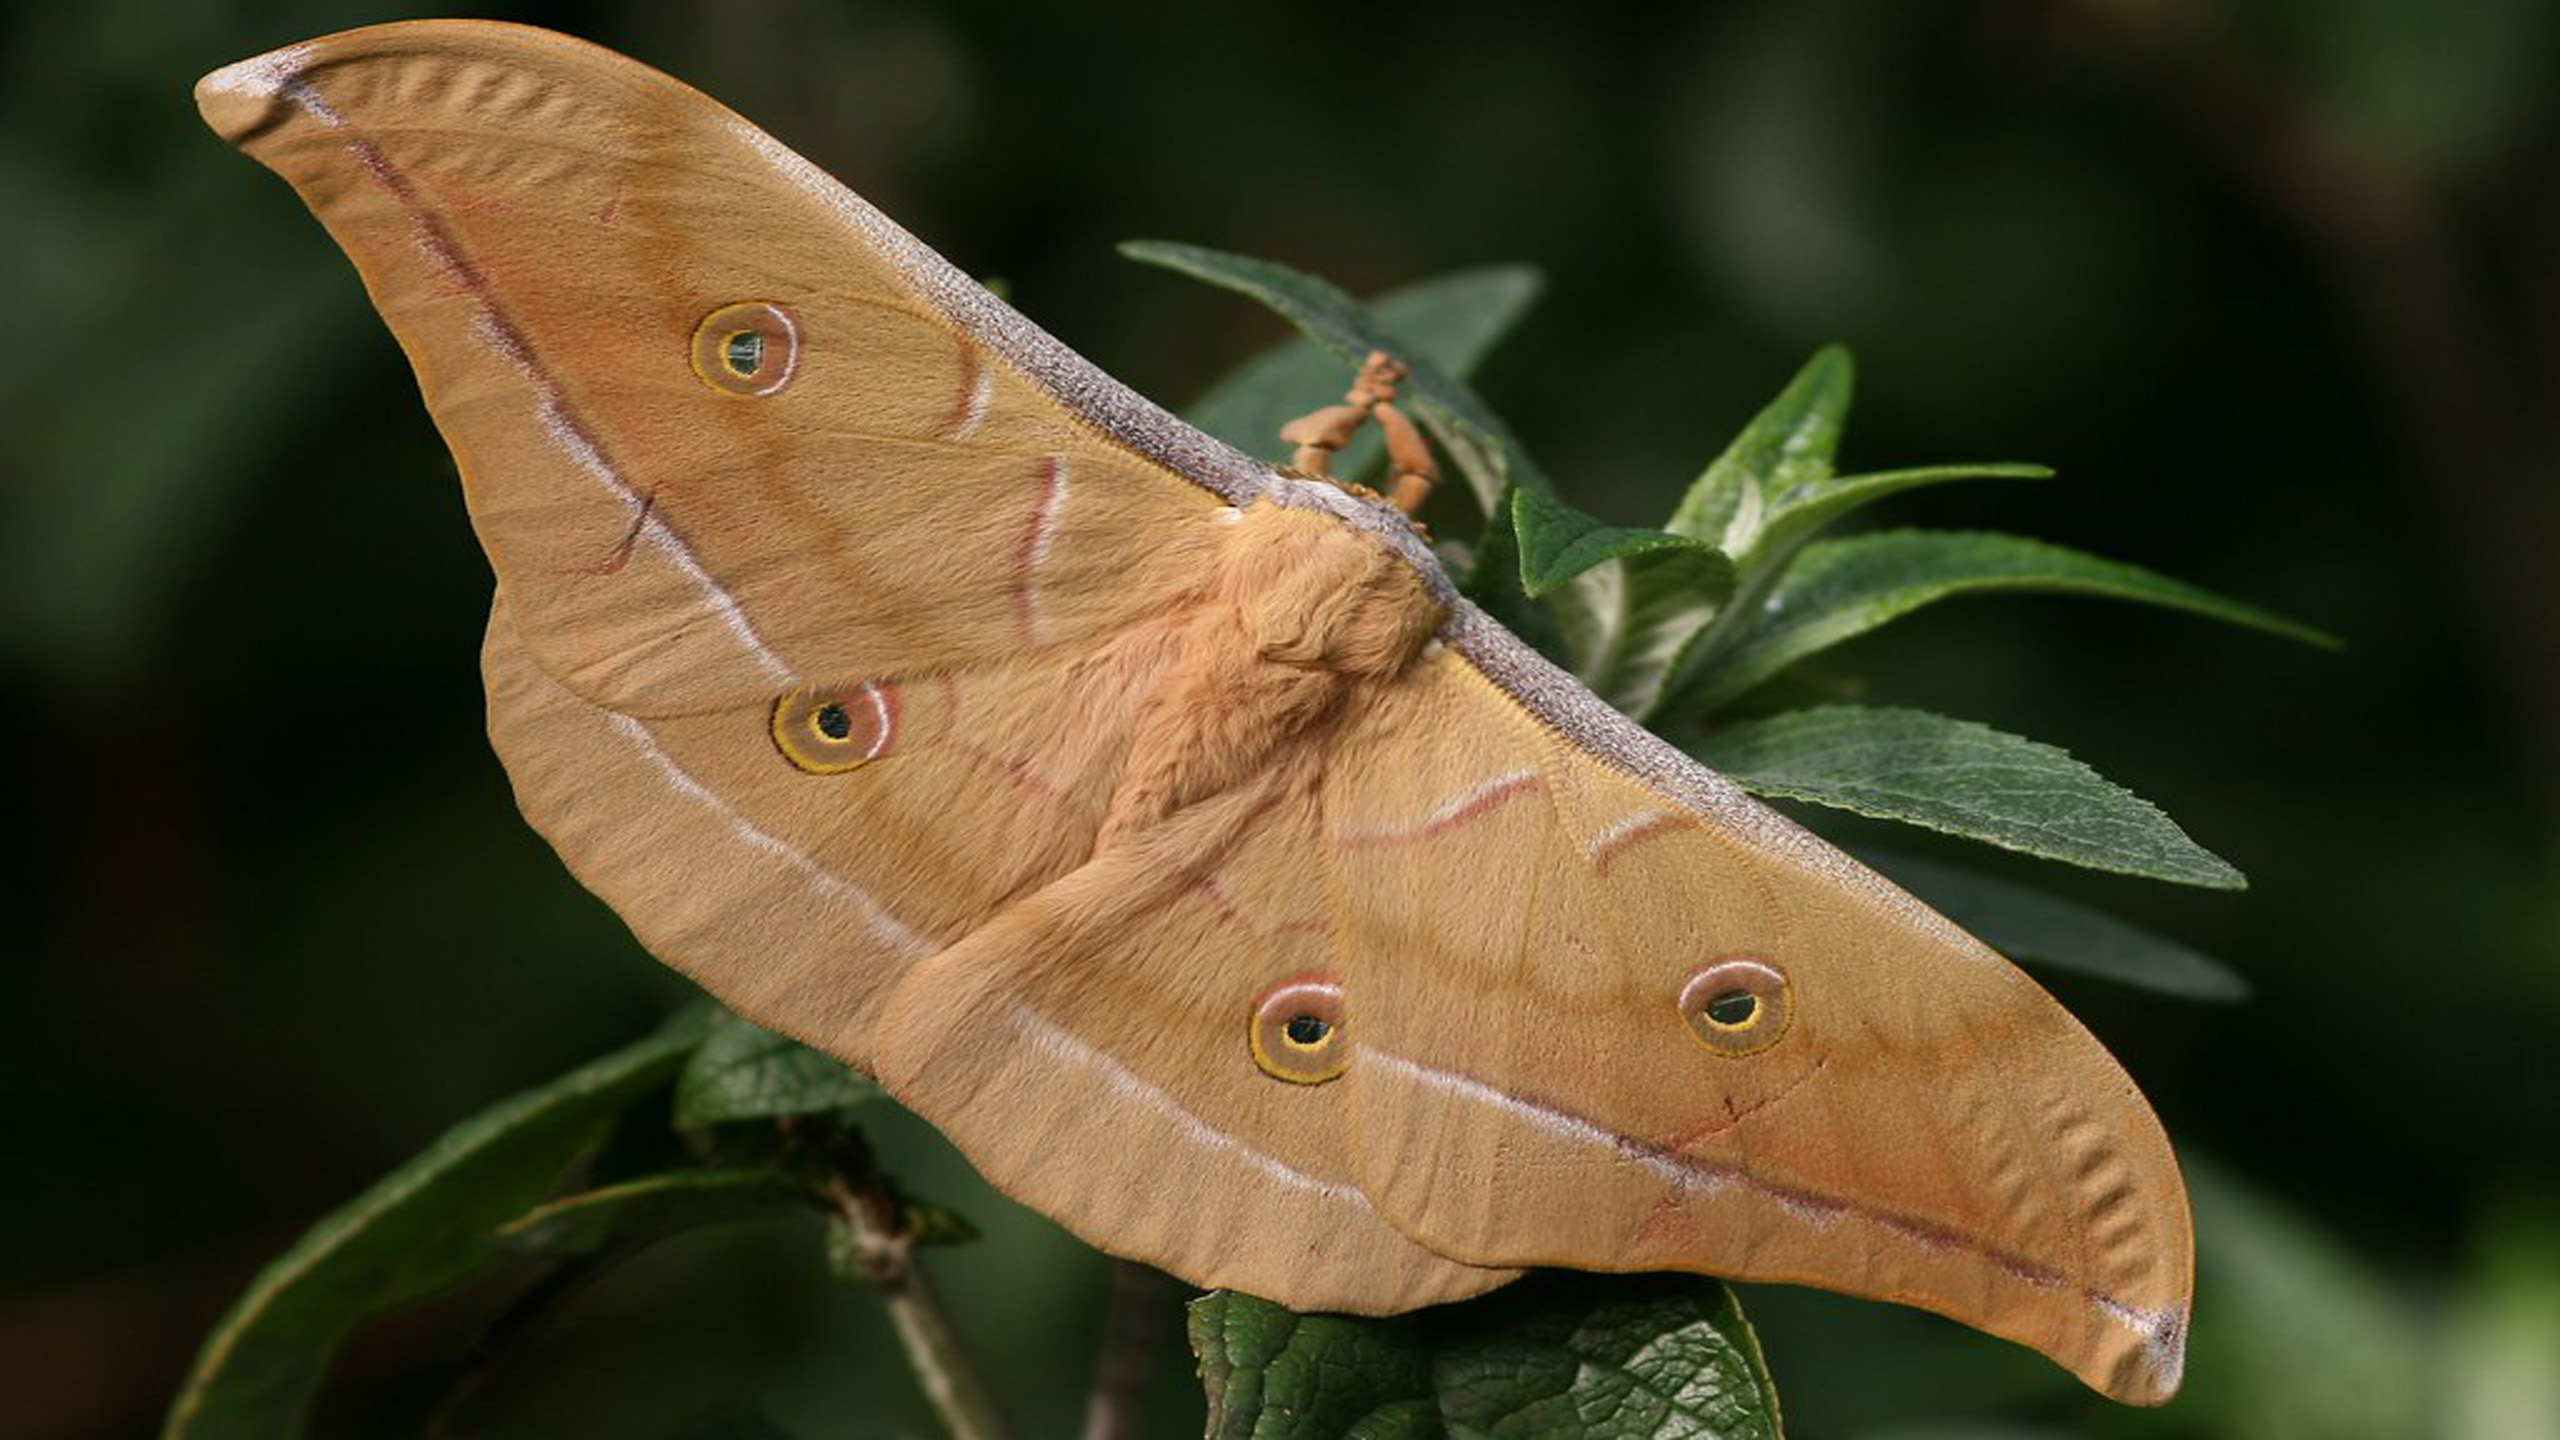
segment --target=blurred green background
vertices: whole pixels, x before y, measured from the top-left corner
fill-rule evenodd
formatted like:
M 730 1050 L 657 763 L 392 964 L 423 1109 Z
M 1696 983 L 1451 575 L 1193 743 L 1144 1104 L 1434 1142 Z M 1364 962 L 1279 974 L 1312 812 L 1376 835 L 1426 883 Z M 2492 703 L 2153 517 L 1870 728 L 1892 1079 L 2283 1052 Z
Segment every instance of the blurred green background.
M 1551 285 L 1480 384 L 1580 506 L 1647 521 L 1819 342 L 1847 341 L 1862 367 L 1846 461 L 1859 468 L 1973 458 L 2050 462 L 2063 478 L 1896 501 L 1887 519 L 2012 528 L 2151 565 L 2344 634 L 2330 655 L 2156 613 L 2062 601 L 1984 600 L 1929 613 L 1843 652 L 1874 698 L 1933 707 L 2061 744 L 2165 807 L 2256 881 L 2240 896 L 2004 866 L 2219 953 L 2255 982 L 2252 1002 L 2217 1009 L 2054 981 L 2146 1087 L 2196 1174 L 2203 1259 L 2189 1393 L 2162 1413 L 2113 1410 L 2025 1351 L 1886 1306 L 1751 1290 L 1797 1437 L 2560 1435 L 2560 406 L 2560 9 L 2544 1 L 1768 0 L 1676 11 L 1094 0 L 1070 9 L 914 0 L 655 3 L 467 8 L 572 29 L 707 88 L 849 182 L 1109 371 L 1177 406 L 1282 329 L 1249 303 L 1114 257 L 1113 241 L 1150 234 L 1269 256 L 1368 291 L 1469 263 L 1530 261 Z M 22 345 L 0 355 L 0 672 L 20 859 L 0 873 L 9 984 L 7 1249 L 0 1263 L 0 1440 L 146 1435 L 201 1333 L 265 1257 L 453 1120 L 638 1032 L 682 994 L 520 824 L 481 734 L 476 652 L 488 588 L 441 446 L 350 270 L 287 189 L 201 129 L 187 91 L 202 70 L 310 34 L 417 12 L 365 3 L 114 2 L 17 8 L 0 37 L 0 248 Z M 664 1436 L 730 1406 L 823 1438 L 921 1431 L 929 1422 L 867 1297 L 819 1279 L 809 1232 L 690 1239 L 617 1276 L 494 1381 L 491 1434 Z M 1102 1263 L 987 1194 L 921 1126 L 886 1123 L 900 1173 L 983 1221 L 990 1239 L 935 1262 L 1028 1436 L 1073 1425 L 1101 1298 Z M 368 1332 L 347 1358 L 323 1433 L 406 1434 L 491 1304 L 466 1295 Z M 1159 1430 L 1198 1424 L 1169 1354 Z

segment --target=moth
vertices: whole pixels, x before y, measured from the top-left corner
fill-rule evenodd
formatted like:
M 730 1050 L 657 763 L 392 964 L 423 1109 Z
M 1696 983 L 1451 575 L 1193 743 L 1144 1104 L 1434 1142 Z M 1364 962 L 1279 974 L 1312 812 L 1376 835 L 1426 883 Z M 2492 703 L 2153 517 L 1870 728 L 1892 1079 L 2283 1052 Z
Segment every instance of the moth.
M 1960 929 L 1619 715 L 1468 602 L 1397 508 L 1229 449 L 1100 373 L 826 175 L 711 99 L 634 61 L 561 35 L 493 23 L 434 20 L 352 30 L 216 70 L 196 91 L 211 127 L 289 180 L 356 264 L 454 453 L 497 587 L 483 654 L 490 732 L 527 818 L 650 949 L 749 1018 L 833 1052 L 942 1128 L 995 1184 L 1107 1251 L 1304 1309 L 1386 1314 L 1493 1290 L 1532 1266 L 1684 1271 L 1812 1285 L 1924 1307 L 2036 1348 L 2114 1398 L 2157 1403 L 2179 1385 L 2192 1274 L 2186 1193 L 2162 1129 L 2120 1066 L 2034 982 Z

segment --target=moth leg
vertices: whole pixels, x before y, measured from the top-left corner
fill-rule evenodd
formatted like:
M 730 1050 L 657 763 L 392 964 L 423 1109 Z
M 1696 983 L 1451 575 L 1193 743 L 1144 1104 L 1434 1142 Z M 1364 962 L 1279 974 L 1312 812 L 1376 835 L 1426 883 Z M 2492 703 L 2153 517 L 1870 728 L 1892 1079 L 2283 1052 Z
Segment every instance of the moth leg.
M 1437 477 L 1436 467 L 1417 428 L 1394 404 L 1398 384 L 1408 375 L 1408 368 L 1383 351 L 1370 352 L 1341 404 L 1324 407 L 1283 426 L 1279 437 L 1295 446 L 1293 467 L 1312 476 L 1330 479 L 1331 456 L 1349 442 L 1364 422 L 1375 420 L 1386 443 L 1391 476 L 1389 499 L 1407 516 L 1417 514 Z

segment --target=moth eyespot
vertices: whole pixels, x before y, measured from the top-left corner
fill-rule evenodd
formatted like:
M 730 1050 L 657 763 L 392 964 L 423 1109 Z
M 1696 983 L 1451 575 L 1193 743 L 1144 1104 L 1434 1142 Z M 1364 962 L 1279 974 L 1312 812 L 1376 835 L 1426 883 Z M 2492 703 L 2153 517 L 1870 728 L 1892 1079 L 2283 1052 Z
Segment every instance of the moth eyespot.
M 901 710 L 900 691 L 894 681 L 867 681 L 853 686 L 796 692 L 777 699 L 771 718 L 771 736 L 782 755 L 796 768 L 815 775 L 846 772 L 888 753 L 896 741 Z
M 1773 965 L 1757 959 L 1733 957 L 1711 963 L 1694 973 L 1682 987 L 1677 1005 L 1693 1035 L 1712 1052 L 1725 1057 L 1742 1057 L 1763 1051 L 1783 1038 L 1792 1023 L 1792 988 L 1785 975 Z
M 1250 1017 L 1249 1042 L 1257 1067 L 1273 1078 L 1297 1084 L 1320 1084 L 1342 1074 L 1350 1057 L 1344 1030 L 1346 1014 L 1341 986 L 1329 980 L 1303 977 L 1275 984 L 1257 1002 Z
M 797 370 L 799 355 L 799 325 L 791 310 L 771 302 L 743 302 L 716 308 L 698 324 L 690 344 L 693 370 L 706 385 L 725 394 L 746 397 L 772 396 L 789 384 Z

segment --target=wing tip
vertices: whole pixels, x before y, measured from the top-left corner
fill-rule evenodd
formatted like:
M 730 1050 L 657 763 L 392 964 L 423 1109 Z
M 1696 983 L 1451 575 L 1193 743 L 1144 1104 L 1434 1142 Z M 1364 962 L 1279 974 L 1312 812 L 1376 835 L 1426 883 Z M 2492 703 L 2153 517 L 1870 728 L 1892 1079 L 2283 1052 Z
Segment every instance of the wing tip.
M 194 98 L 204 119 L 217 134 L 234 145 L 242 144 L 273 123 L 286 103 L 286 97 L 309 67 L 314 46 L 309 41 L 260 54 L 217 69 L 203 76 L 194 87 Z
M 2164 1310 L 2144 1313 L 2111 1307 L 2110 1317 L 2134 1332 L 2137 1343 L 2121 1355 L 2104 1380 L 2092 1382 L 2104 1393 L 2121 1402 L 2141 1406 L 2158 1406 L 2175 1397 L 2183 1382 L 2190 1308 L 2183 1302 Z

